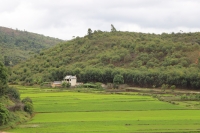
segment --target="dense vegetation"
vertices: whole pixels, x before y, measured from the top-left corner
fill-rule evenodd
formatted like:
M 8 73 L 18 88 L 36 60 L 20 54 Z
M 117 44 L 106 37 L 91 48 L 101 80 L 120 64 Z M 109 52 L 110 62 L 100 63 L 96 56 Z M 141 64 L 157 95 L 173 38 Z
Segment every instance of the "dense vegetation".
M 15 125 L 15 123 L 23 121 L 29 118 L 31 116 L 28 116 L 24 113 L 27 112 L 30 114 L 34 113 L 33 112 L 33 106 L 32 102 L 28 102 L 25 98 L 21 103 L 20 99 L 20 95 L 17 89 L 8 86 L 7 81 L 8 81 L 7 74 L 7 70 L 5 66 L 0 62 L 0 129 L 4 127 L 4 128 L 10 126 Z M 18 111 L 18 113 L 15 112 Z M 26 102 L 23 102 L 24 101 Z
M 7 74 L 7 70 L 5 66 L 0 62 L 0 97 L 4 95 L 5 95 L 6 89 L 8 87 L 7 84 L 8 78 L 7 80 L 8 75 Z
M 7 28 L 1 27 L 0 28 L 0 61 L 5 62 L 3 63 L 7 66 L 12 66 L 18 63 L 22 60 L 28 59 L 30 57 L 36 53 L 38 53 L 43 49 L 49 48 L 62 41 L 63 40 L 61 40 L 54 38 L 48 37 L 41 35 L 24 31 L 15 30 Z
M 121 32 L 114 30 L 111 32 L 93 31 L 88 28 L 88 35 L 82 38 L 78 37 L 70 41 L 59 44 L 52 48 L 41 52 L 33 58 L 28 60 L 25 62 L 13 67 L 13 71 L 8 81 L 12 83 L 35 84 L 43 84 L 41 83 L 57 80 L 62 80 L 65 75 L 68 74 L 76 75 L 79 82 L 102 82 L 104 83 L 113 82 L 115 75 L 122 75 L 124 79 L 124 83 L 136 86 L 147 87 L 160 87 L 164 84 L 171 86 L 173 85 L 180 88 L 194 88 L 196 89 L 200 88 L 200 75 L 199 66 L 200 68 L 199 55 L 200 33 L 174 33 L 170 34 L 164 33 L 160 35 L 129 32 Z

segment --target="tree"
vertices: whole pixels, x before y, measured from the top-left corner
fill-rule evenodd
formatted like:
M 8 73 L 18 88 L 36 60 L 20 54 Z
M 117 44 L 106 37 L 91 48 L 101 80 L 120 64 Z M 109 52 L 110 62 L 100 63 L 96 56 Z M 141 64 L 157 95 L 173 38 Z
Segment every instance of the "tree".
M 176 87 L 177 86 L 173 85 L 169 88 L 172 90 L 172 93 Z
M 8 78 L 7 74 L 7 70 L 1 62 L 0 63 L 0 96 L 3 96 L 5 93 L 7 86 L 7 79 L 8 81 L 7 76 Z
M 114 76 L 113 82 L 114 84 L 114 88 L 118 88 L 119 83 L 120 84 L 123 84 L 124 83 L 124 79 L 122 75 L 118 74 Z
M 111 32 L 116 32 L 117 31 L 113 24 L 111 24 Z
M 92 32 L 91 28 L 88 28 L 88 37 L 91 38 L 92 36 Z

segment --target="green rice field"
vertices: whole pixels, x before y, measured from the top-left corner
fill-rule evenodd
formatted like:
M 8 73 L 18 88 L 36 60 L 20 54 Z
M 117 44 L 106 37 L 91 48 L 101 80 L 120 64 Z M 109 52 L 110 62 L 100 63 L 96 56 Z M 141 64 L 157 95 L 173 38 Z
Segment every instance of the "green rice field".
M 28 96 L 32 99 L 34 103 L 35 115 L 29 122 L 18 125 L 16 128 L 8 130 L 5 132 L 24 133 L 145 133 L 176 132 L 200 132 L 200 110 L 194 110 L 187 107 L 183 105 L 177 105 L 166 102 L 160 101 L 150 96 L 144 96 L 135 94 L 131 95 L 114 94 L 98 93 L 89 93 L 66 91 L 58 91 L 55 89 L 48 89 L 32 88 L 20 87 L 21 97 L 23 98 Z

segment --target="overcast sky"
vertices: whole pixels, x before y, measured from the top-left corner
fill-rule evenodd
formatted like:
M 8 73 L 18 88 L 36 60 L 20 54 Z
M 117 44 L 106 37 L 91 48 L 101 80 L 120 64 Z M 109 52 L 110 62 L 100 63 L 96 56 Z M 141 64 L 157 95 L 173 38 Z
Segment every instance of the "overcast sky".
M 66 40 L 72 39 L 72 36 L 79 36 L 81 37 L 87 34 L 88 27 L 94 30 L 110 31 L 111 27 L 110 25 L 113 24 L 117 30 L 124 31 L 142 32 L 149 33 L 161 33 L 165 32 L 169 33 L 174 32 L 180 32 L 180 30 L 184 32 L 196 32 L 200 31 L 200 0 L 0 0 L 0 26 L 32 32 L 41 34 Z

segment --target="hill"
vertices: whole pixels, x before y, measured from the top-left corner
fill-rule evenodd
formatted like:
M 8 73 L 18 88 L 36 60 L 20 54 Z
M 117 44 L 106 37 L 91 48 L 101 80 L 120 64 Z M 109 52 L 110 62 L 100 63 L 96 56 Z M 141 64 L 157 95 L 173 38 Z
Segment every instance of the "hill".
M 34 84 L 41 84 L 44 82 L 49 81 L 60 80 L 67 74 L 77 75 L 79 82 L 113 82 L 114 76 L 118 74 L 122 75 L 126 84 L 144 87 L 158 87 L 164 84 L 174 85 L 183 88 L 194 88 L 198 89 L 200 86 L 199 58 L 200 46 L 199 48 L 200 40 L 200 33 L 174 33 L 170 34 L 164 33 L 160 35 L 130 32 L 110 32 L 94 31 L 94 33 L 90 33 L 86 36 L 82 38 L 77 37 L 70 41 L 62 43 L 40 53 L 27 61 L 13 67 L 13 71 L 10 77 L 9 81 L 13 83 Z
M 0 28 L 0 61 L 5 62 L 3 63 L 7 66 L 12 66 L 18 63 L 23 60 L 25 60 L 29 58 L 36 53 L 39 53 L 42 49 L 46 49 L 51 47 L 60 42 L 62 42 L 62 40 L 54 38 L 48 37 L 41 35 L 24 31 L 14 30 L 9 28 L 1 27 Z

